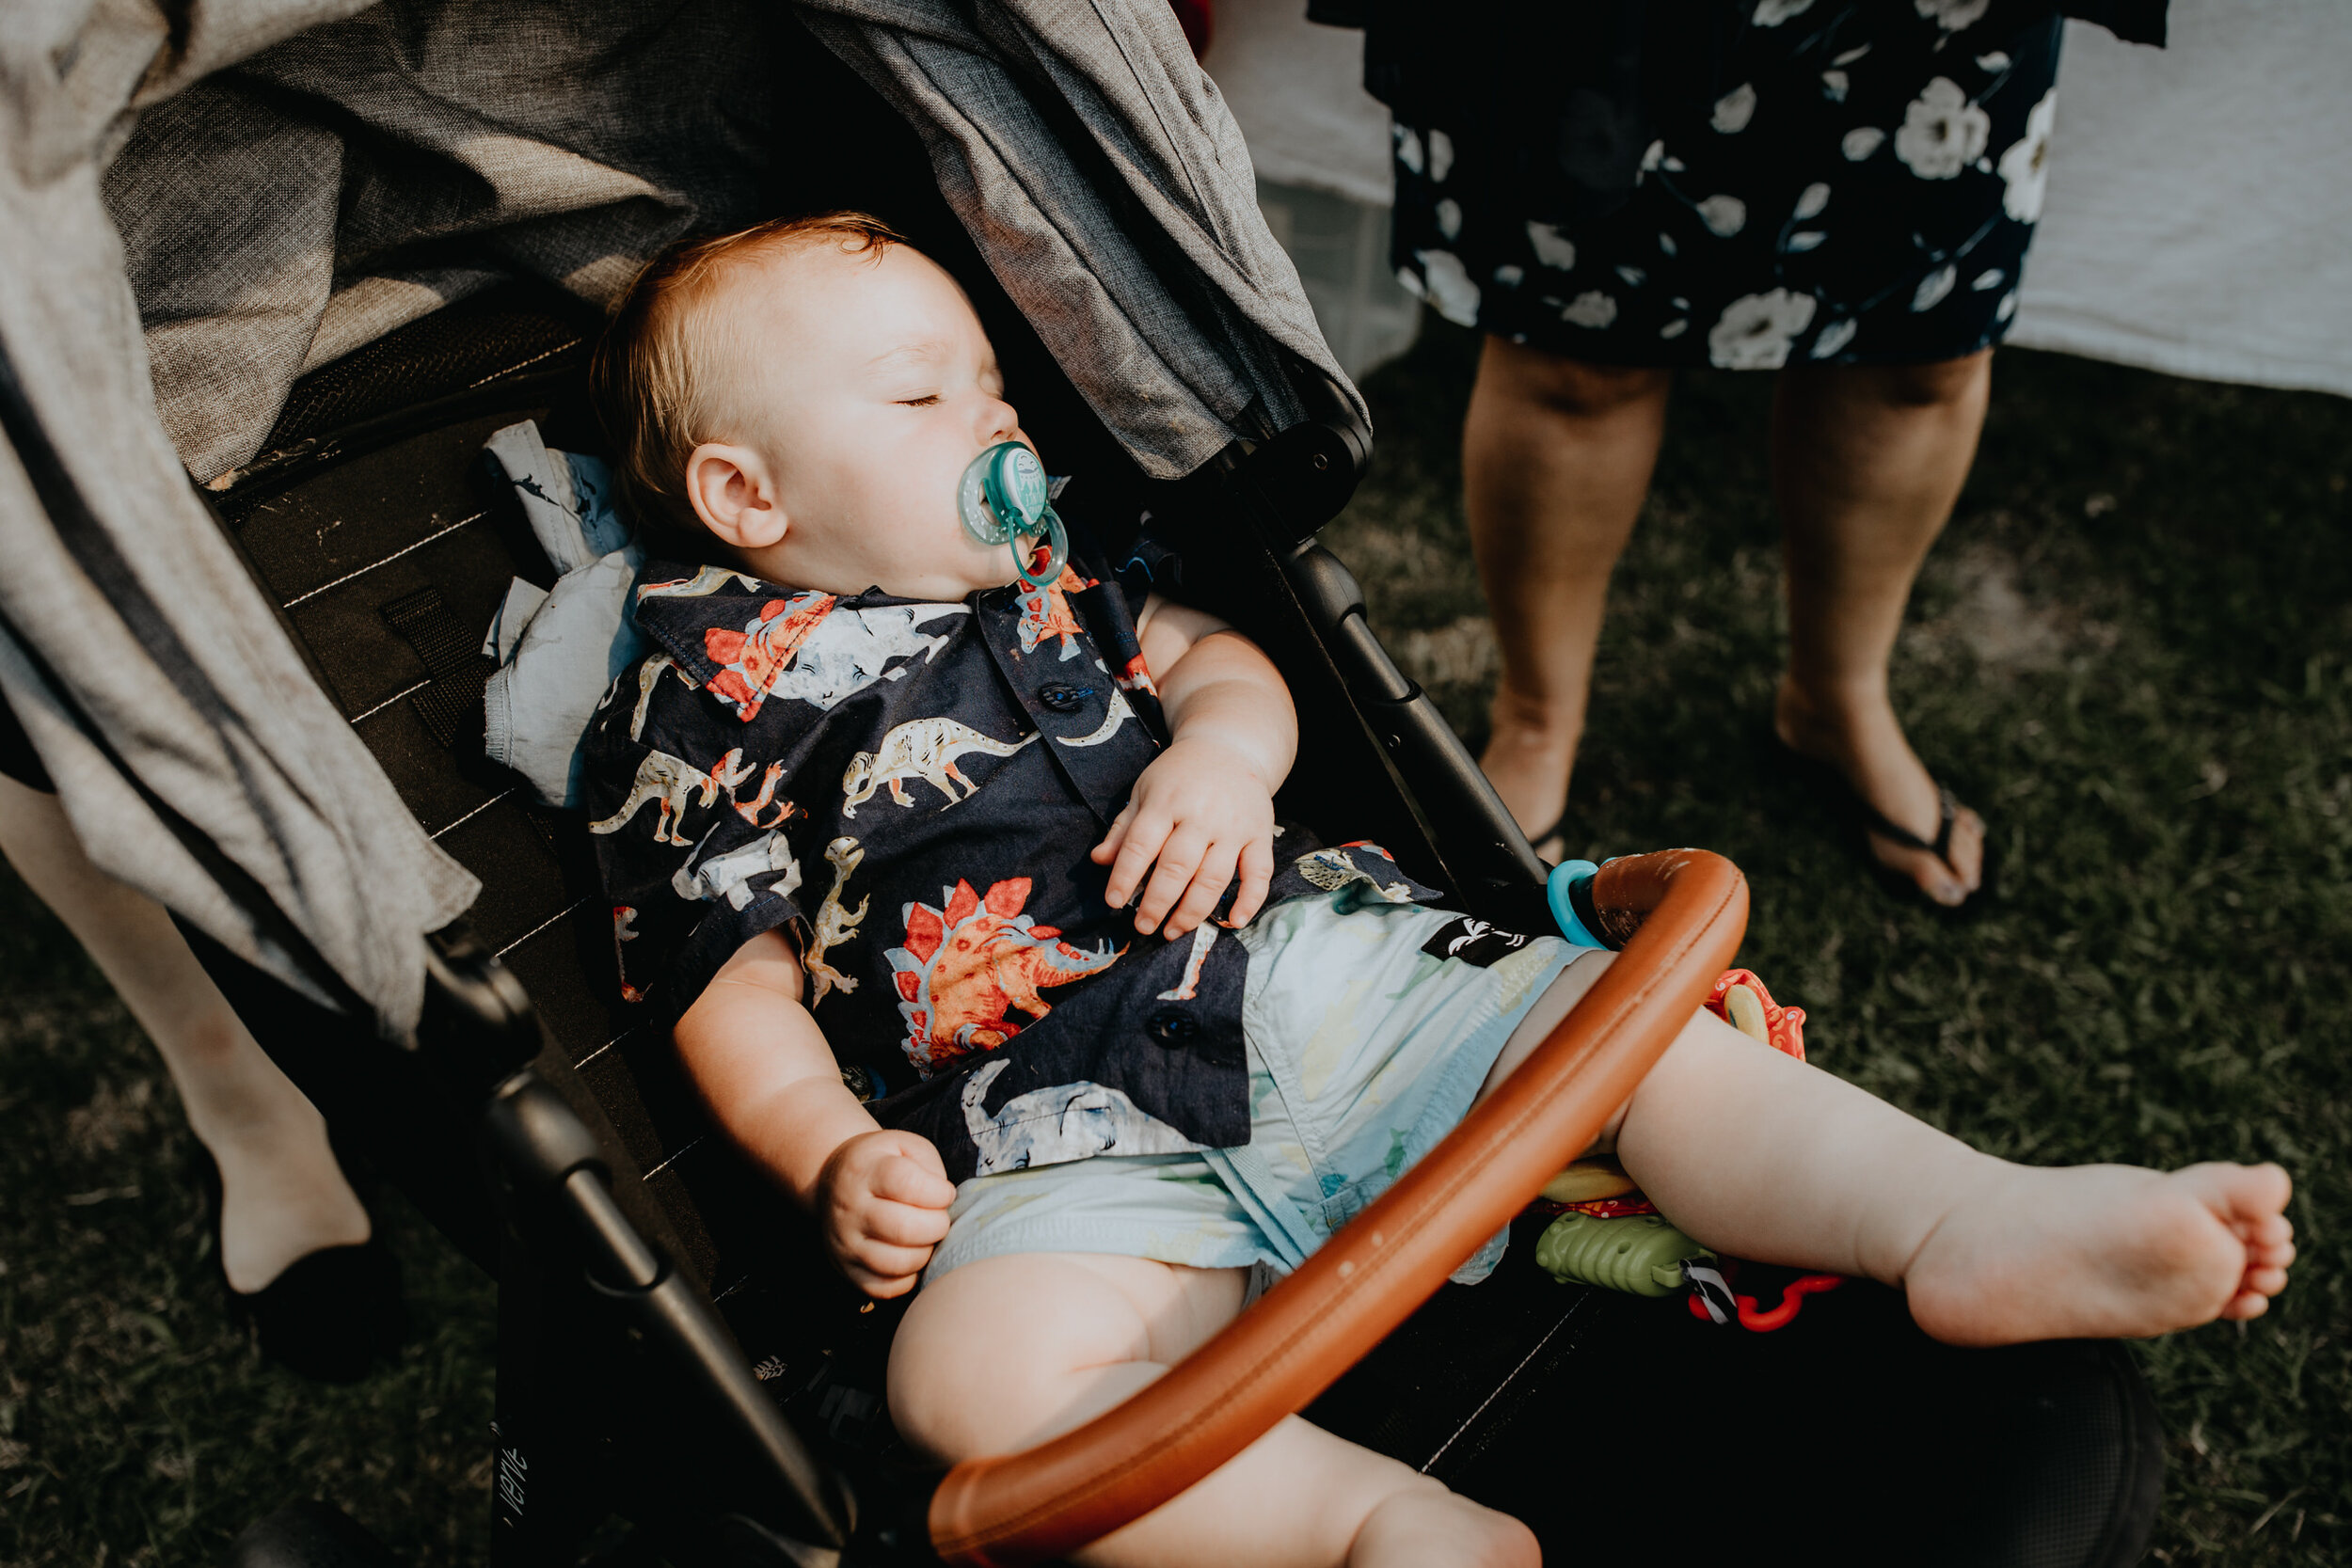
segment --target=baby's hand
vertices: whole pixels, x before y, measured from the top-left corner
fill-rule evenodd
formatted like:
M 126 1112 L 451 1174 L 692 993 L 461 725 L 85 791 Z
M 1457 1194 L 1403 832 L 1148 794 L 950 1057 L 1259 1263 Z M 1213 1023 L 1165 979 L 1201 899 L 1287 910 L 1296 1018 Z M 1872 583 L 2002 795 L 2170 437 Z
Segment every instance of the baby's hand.
M 1180 736 L 1140 774 L 1127 805 L 1091 853 L 1093 863 L 1112 864 L 1105 895 L 1113 907 L 1123 907 L 1142 888 L 1136 904 L 1136 929 L 1148 935 L 1166 917 L 1166 935 L 1173 940 L 1206 921 L 1238 872 L 1239 887 L 1228 922 L 1236 927 L 1247 923 L 1263 905 L 1272 875 L 1274 816 L 1270 792 L 1247 756 L 1206 738 Z
M 948 1228 L 948 1212 L 956 1192 L 934 1145 L 915 1133 L 884 1129 L 851 1136 L 835 1148 L 819 1173 L 817 1210 L 827 1247 L 849 1278 L 874 1298 L 886 1299 L 908 1292 Z

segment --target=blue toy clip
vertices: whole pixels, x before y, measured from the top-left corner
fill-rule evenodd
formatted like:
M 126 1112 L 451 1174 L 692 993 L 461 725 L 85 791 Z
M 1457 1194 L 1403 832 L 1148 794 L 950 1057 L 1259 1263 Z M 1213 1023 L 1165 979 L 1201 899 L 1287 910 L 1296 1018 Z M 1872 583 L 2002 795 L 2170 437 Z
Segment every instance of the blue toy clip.
M 1549 910 L 1564 937 L 1574 945 L 1604 950 L 1611 946 L 1585 927 L 1576 911 L 1571 892 L 1580 885 L 1590 883 L 1599 868 L 1595 863 L 1583 860 L 1571 860 L 1556 865 L 1549 875 L 1547 881 L 1547 899 Z
M 1022 443 L 1007 440 L 991 447 L 967 465 L 959 486 L 959 515 L 969 534 L 983 544 L 1009 546 L 1020 578 L 1032 589 L 1044 589 L 1058 578 L 1070 556 L 1067 530 L 1051 505 L 1048 480 L 1035 452 Z M 1041 572 L 1032 572 L 1022 540 L 1042 532 L 1047 538 L 1047 561 Z

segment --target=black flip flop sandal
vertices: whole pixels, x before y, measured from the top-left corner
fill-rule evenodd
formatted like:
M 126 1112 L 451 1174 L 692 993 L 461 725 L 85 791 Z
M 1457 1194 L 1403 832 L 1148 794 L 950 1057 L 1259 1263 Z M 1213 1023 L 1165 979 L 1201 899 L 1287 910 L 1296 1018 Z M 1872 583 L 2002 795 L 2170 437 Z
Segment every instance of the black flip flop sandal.
M 1957 880 L 1960 875 L 1949 854 L 1951 838 L 1962 804 L 1947 787 L 1936 781 L 1939 810 L 1937 832 L 1932 839 L 1925 838 L 1889 819 L 1860 794 L 1844 775 L 1829 764 L 1803 755 L 1775 737 L 1775 745 L 1788 764 L 1843 816 L 1866 834 L 1864 851 L 1875 869 L 1883 875 L 1891 885 L 1909 892 L 1922 892 L 1915 881 L 1881 861 L 1867 849 L 1867 835 L 1874 832 L 1901 847 L 1928 852 L 1935 857 Z M 1990 843 L 1988 839 L 1978 889 L 1958 906 L 1936 906 L 1949 911 L 1963 908 L 1981 894 L 1990 874 Z

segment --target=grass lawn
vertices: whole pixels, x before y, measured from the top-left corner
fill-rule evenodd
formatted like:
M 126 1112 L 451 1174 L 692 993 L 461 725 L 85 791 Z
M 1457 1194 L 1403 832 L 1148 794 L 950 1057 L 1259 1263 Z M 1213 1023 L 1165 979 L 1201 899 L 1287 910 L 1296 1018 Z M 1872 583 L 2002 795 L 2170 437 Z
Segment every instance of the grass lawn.
M 1764 454 L 1769 378 L 1694 374 L 1679 388 L 1654 499 L 1617 579 L 1569 830 L 1575 852 L 1599 855 L 1689 842 L 1721 849 L 1746 868 L 1756 895 L 1745 961 L 1807 1011 L 1813 1059 L 1994 1152 L 2038 1162 L 2279 1159 L 2296 1174 L 2302 1260 L 2281 1307 L 2255 1325 L 2209 1327 L 2142 1350 L 2173 1444 L 2157 1557 L 2168 1562 L 2330 1565 L 2352 1558 L 2352 1306 L 2344 1279 L 2352 1199 L 2352 402 L 2200 384 L 2020 352 L 2001 358 L 1984 451 L 1955 523 L 1929 566 L 1896 667 L 1899 700 L 1921 754 L 1989 819 L 2001 862 L 1990 893 L 1957 921 L 1881 888 L 1827 811 L 1770 764 L 1765 722 L 1783 630 Z M 484 1560 L 491 1293 L 450 1251 L 394 1208 L 419 1333 L 396 1368 L 357 1389 L 318 1389 L 262 1366 L 223 1315 L 186 1161 L 188 1135 L 156 1060 L 69 939 L 0 871 L 0 964 L 14 999 L 0 1021 L 0 1565 L 212 1562 L 241 1524 L 294 1495 L 329 1496 L 421 1566 Z M 1415 353 L 1369 383 L 1382 438 L 1375 479 L 1328 540 L 1367 581 L 1376 625 L 1473 737 L 1494 666 L 1459 510 L 1455 439 L 1475 345 L 1434 323 Z

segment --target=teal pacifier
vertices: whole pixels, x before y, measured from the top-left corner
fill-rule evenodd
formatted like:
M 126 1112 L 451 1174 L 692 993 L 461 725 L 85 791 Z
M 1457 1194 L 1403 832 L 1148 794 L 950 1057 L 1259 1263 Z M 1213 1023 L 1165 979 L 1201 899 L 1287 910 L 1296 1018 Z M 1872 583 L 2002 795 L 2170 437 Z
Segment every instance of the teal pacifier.
M 1022 443 L 1005 440 L 988 449 L 967 465 L 959 486 L 959 514 L 967 531 L 982 544 L 1009 546 L 1021 579 L 1033 589 L 1043 589 L 1057 579 L 1069 557 L 1067 530 L 1051 505 L 1047 477 L 1035 452 Z M 1041 572 L 1032 573 L 1028 563 L 1032 551 L 1024 549 L 1023 540 L 1042 533 L 1047 537 L 1047 559 Z

